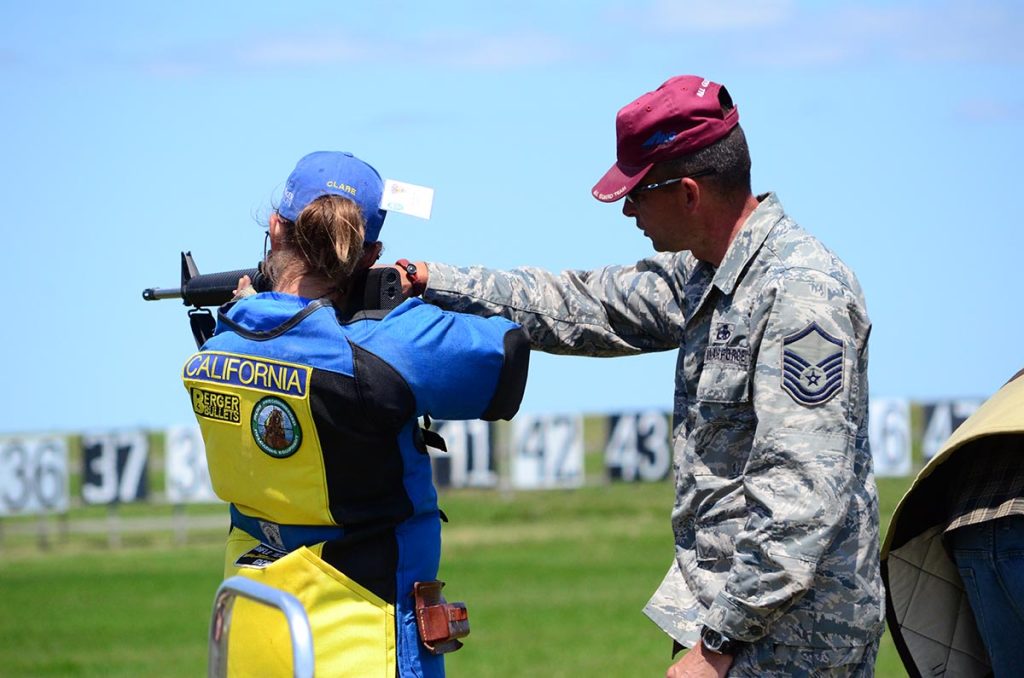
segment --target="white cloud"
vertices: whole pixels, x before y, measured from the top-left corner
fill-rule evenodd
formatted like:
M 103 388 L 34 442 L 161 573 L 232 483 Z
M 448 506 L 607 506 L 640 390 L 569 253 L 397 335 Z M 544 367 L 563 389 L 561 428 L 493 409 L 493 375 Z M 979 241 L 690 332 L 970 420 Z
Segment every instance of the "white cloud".
M 723 65 L 810 68 L 888 64 L 1024 64 L 1024 2 L 1009 0 L 902 0 L 888 4 L 841 0 L 825 3 L 808 0 L 635 0 L 615 0 L 610 9 L 581 14 L 572 26 L 533 19 L 515 24 L 474 25 L 472 17 L 456 22 L 440 16 L 405 37 L 386 32 L 370 35 L 341 24 L 307 24 L 304 29 L 227 37 L 199 44 L 177 43 L 166 49 L 132 46 L 129 53 L 118 52 L 106 65 L 142 69 L 158 77 L 186 78 L 221 72 L 248 72 L 290 68 L 328 68 L 358 64 L 433 67 L 458 70 L 494 69 L 504 71 L 570 63 L 593 64 L 608 60 L 648 63 L 651 53 L 666 54 L 688 63 L 708 61 Z M 16 65 L 15 56 L 0 50 L 0 67 Z
M 919 61 L 986 62 L 995 61 L 1017 63 L 1024 63 L 1024 44 L 1021 40 L 1021 33 L 1024 28 L 1024 6 L 1017 4 L 1007 4 L 988 2 L 967 3 L 953 0 L 934 10 L 920 9 L 907 26 L 899 50 L 905 57 Z
M 373 59 L 376 52 L 372 45 L 360 43 L 344 36 L 313 36 L 307 37 L 293 36 L 285 38 L 273 38 L 237 49 L 233 56 L 238 64 L 251 67 L 268 66 L 326 65 Z
M 1024 104 L 1008 102 L 990 98 L 979 98 L 962 101 L 957 107 L 955 113 L 958 118 L 977 123 L 1002 122 L 1011 122 L 1024 120 Z
M 876 59 L 948 63 L 1024 63 L 1024 4 L 1005 0 L 942 0 L 938 2 L 905 2 L 886 5 L 846 1 L 829 3 L 789 0 L 750 0 L 738 2 L 652 0 L 645 8 L 618 12 L 610 20 L 629 23 L 633 30 L 643 30 L 654 39 L 662 41 L 684 36 L 686 47 L 699 52 L 722 52 L 722 39 L 729 40 L 726 54 L 742 63 L 804 67 L 852 64 Z
M 411 40 L 377 39 L 372 41 L 355 39 L 341 31 L 305 34 L 277 35 L 272 38 L 254 37 L 240 43 L 183 49 L 177 54 L 164 54 L 145 63 L 145 70 L 154 75 L 164 77 L 188 77 L 215 71 L 310 67 L 328 67 L 358 63 L 435 65 L 450 68 L 489 69 L 513 69 L 546 65 L 571 59 L 575 51 L 569 42 L 556 36 L 538 32 L 488 34 L 477 32 L 459 32 L 431 33 Z
M 677 0 L 656 0 L 644 14 L 646 20 L 661 30 L 699 31 L 703 32 L 758 28 L 764 28 L 782 23 L 792 15 L 795 4 L 793 0 L 739 0 L 731 2 L 719 0 L 692 0 L 684 2 Z
M 175 79 L 191 78 L 202 75 L 207 70 L 202 63 L 195 61 L 178 60 L 173 58 L 161 58 L 144 62 L 142 68 L 149 75 L 160 78 Z
M 419 62 L 438 63 L 448 66 L 459 66 L 477 68 L 500 68 L 509 69 L 550 64 L 569 60 L 575 51 L 568 42 L 552 35 L 533 32 L 490 35 L 468 33 L 458 34 L 437 34 L 417 43 L 404 45 L 406 56 Z

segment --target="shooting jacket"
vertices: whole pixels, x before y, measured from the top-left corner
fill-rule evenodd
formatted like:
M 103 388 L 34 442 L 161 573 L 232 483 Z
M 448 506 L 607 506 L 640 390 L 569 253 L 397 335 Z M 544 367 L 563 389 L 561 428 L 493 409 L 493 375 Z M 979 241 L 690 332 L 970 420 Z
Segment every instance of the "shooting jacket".
M 529 348 L 520 327 L 502 318 L 485 319 L 446 312 L 412 299 L 389 311 L 363 311 L 342 319 L 327 302 L 271 292 L 246 298 L 221 309 L 215 335 L 185 363 L 182 376 L 203 434 L 214 491 L 231 505 L 232 525 L 225 574 L 240 573 L 289 586 L 310 608 L 319 675 L 395 675 L 407 675 L 442 676 L 442 657 L 429 654 L 418 641 L 413 608 L 413 582 L 436 580 L 440 554 L 440 522 L 431 464 L 417 418 L 426 415 L 440 419 L 511 418 L 518 409 L 525 385 Z M 264 652 L 269 642 L 250 642 L 245 652 Z M 251 670 L 274 673 L 267 665 Z M 278 569 L 290 574 L 273 578 Z
M 950 521 L 948 497 L 966 465 L 977 463 L 977 455 L 992 436 L 1024 433 L 1024 378 L 1018 377 L 1004 386 L 963 423 L 922 470 L 896 508 L 882 548 L 882 572 L 886 585 L 887 617 L 890 631 L 910 676 L 952 676 L 969 678 L 990 675 L 991 668 L 956 565 L 943 543 L 943 535 Z

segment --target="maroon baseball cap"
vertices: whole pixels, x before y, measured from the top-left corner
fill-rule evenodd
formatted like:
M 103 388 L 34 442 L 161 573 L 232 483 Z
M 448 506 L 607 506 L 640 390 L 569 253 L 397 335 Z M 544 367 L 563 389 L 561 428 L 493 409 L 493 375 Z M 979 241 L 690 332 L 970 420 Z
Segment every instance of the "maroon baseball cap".
M 603 202 L 613 202 L 622 198 L 639 183 L 655 163 L 689 154 L 708 146 L 724 137 L 738 122 L 738 110 L 735 106 L 724 112 L 719 93 L 732 103 L 724 87 L 699 76 L 685 75 L 671 78 L 654 91 L 646 93 L 620 110 L 616 118 L 617 146 L 617 161 L 591 190 L 594 197 Z

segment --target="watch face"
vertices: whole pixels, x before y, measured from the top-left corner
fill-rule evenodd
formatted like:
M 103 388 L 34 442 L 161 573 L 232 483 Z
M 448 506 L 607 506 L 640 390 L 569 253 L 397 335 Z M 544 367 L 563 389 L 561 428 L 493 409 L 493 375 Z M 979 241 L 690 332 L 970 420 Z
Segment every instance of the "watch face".
M 704 628 L 701 633 L 701 642 L 706 649 L 717 654 L 734 654 L 737 649 L 736 643 L 715 630 L 708 628 Z
M 725 641 L 724 637 L 716 631 L 706 629 L 702 635 L 702 640 L 705 646 L 710 650 L 717 652 L 721 650 L 721 648 Z

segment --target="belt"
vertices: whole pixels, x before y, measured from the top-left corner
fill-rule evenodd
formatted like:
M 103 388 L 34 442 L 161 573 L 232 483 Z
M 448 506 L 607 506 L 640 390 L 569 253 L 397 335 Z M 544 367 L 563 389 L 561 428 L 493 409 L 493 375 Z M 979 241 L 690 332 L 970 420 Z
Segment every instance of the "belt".
M 240 529 L 261 542 L 280 550 L 290 552 L 302 546 L 309 546 L 317 543 L 339 539 L 344 536 L 345 532 L 343 528 L 336 526 L 325 526 L 285 525 L 248 516 L 240 512 L 232 503 L 230 507 L 231 525 Z

